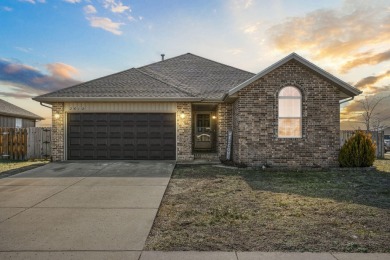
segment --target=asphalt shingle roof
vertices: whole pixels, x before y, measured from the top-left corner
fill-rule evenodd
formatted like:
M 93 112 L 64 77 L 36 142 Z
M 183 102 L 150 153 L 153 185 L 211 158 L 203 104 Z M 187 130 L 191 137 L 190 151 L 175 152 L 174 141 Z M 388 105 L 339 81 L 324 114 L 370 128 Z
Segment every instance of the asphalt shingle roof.
M 41 97 L 189 97 L 188 93 L 150 76 L 135 68 L 131 69 L 107 76 L 83 83 L 40 96 Z
M 43 101 L 47 98 L 125 98 L 190 98 L 213 99 L 220 99 L 231 89 L 237 85 L 254 76 L 255 74 L 215 62 L 189 53 L 169 59 L 138 68 L 134 68 L 83 83 L 67 88 L 36 97 L 34 100 Z
M 225 93 L 234 87 L 254 76 L 255 74 L 245 71 L 213 61 L 189 53 L 163 61 L 144 66 L 139 69 L 155 77 L 170 83 L 190 92 L 197 96 L 208 99 L 221 99 Z
M 0 100 L 0 115 L 13 116 L 13 117 L 26 118 L 33 119 L 42 120 L 43 118 L 37 115 L 19 107 L 3 100 L 1 98 Z

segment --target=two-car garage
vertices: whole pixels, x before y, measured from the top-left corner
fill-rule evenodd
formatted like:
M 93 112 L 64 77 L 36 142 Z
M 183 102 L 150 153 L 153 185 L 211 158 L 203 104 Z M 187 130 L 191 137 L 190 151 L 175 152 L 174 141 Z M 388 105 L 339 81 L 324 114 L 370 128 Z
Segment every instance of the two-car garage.
M 68 160 L 141 160 L 176 160 L 176 113 L 67 113 L 67 120 L 66 147 Z

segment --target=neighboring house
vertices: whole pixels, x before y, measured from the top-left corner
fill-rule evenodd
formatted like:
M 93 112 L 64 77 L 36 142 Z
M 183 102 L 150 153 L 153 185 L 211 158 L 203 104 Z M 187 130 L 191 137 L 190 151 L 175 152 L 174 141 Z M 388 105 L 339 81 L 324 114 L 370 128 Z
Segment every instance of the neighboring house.
M 383 130 L 384 132 L 384 139 L 386 140 L 390 140 L 390 127 L 388 127 Z
M 41 117 L 17 106 L 0 99 L 0 127 L 18 128 L 35 127 L 36 123 L 37 120 L 41 120 L 45 119 Z
M 134 68 L 34 98 L 34 100 L 52 104 L 53 122 L 52 154 L 53 160 L 86 159 L 159 159 L 194 160 L 194 154 L 201 152 L 215 152 L 220 159 L 226 159 L 228 130 L 232 131 L 231 155 L 234 162 L 254 166 L 262 166 L 331 167 L 338 166 L 340 119 L 340 101 L 358 95 L 360 91 L 316 66 L 298 55 L 293 53 L 257 74 L 251 73 L 188 53 L 183 55 L 138 68 Z

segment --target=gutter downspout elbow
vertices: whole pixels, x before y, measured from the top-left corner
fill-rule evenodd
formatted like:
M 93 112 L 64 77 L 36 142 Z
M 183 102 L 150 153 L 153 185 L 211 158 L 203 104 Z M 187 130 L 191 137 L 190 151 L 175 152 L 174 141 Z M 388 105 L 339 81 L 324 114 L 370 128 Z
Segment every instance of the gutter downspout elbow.
M 40 102 L 40 105 L 48 108 L 52 109 L 52 107 L 44 104 L 42 103 L 44 102 Z
M 347 102 L 354 100 L 354 97 L 350 97 L 350 98 L 345 99 L 339 102 L 340 105 Z

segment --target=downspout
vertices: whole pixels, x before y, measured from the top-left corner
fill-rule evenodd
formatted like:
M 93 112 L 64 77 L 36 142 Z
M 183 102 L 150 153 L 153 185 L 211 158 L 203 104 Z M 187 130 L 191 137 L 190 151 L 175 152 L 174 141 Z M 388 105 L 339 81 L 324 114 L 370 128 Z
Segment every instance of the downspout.
M 40 102 L 40 105 L 51 109 L 53 108 L 47 105 L 43 104 L 43 102 Z M 35 122 L 39 121 L 41 120 L 37 120 Z
M 350 98 L 345 99 L 339 102 L 339 104 L 342 104 L 350 101 L 354 99 L 354 97 L 350 97 Z

